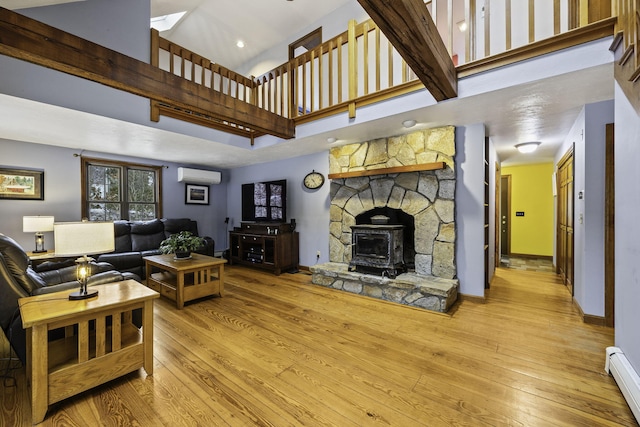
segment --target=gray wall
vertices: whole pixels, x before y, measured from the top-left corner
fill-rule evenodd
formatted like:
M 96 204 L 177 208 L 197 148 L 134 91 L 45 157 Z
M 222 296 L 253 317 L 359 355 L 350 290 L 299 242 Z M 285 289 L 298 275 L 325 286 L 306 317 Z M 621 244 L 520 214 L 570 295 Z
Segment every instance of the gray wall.
M 230 177 L 227 190 L 227 203 L 230 220 L 229 229 L 240 226 L 241 220 L 241 185 L 248 183 L 283 179 L 287 179 L 287 220 L 296 219 L 296 229 L 300 234 L 300 266 L 310 266 L 316 264 L 316 251 L 322 252 L 318 263 L 328 262 L 329 240 L 329 199 L 330 182 L 327 177 L 329 165 L 327 151 L 316 154 L 253 166 L 234 169 L 230 171 Z M 320 172 L 325 176 L 325 183 L 319 190 L 307 190 L 302 183 L 304 176 L 313 170 Z
M 13 238 L 27 250 L 34 250 L 34 240 L 33 233 L 22 233 L 22 217 L 26 215 L 53 215 L 56 221 L 77 221 L 81 219 L 81 205 L 80 158 L 73 156 L 79 151 L 70 149 L 0 139 L 0 166 L 6 167 L 43 169 L 45 173 L 45 189 L 43 201 L 27 200 L 12 200 L 0 199 L 0 210 L 2 217 L 0 232 Z M 177 181 L 177 164 L 120 156 L 105 155 L 100 153 L 84 152 L 84 156 L 126 161 L 154 165 L 164 165 L 162 194 L 163 200 L 163 216 L 169 218 L 186 217 L 198 221 L 199 234 L 212 237 L 215 241 L 217 250 L 221 249 L 225 236 L 224 220 L 227 210 L 227 188 L 226 183 L 228 172 L 222 171 L 223 180 L 220 185 L 210 185 L 210 205 L 185 205 L 185 184 Z M 53 233 L 46 233 L 45 240 L 48 249 L 53 247 Z
M 640 260 L 640 227 L 638 227 L 638 211 L 640 207 L 640 192 L 638 188 L 640 181 L 640 116 L 616 81 L 615 86 L 615 189 L 616 196 L 615 209 L 615 287 L 615 342 L 625 353 L 636 372 L 640 372 L 640 342 L 638 328 L 640 321 L 640 272 L 638 265 Z
M 574 144 L 574 256 L 574 297 L 584 313 L 596 316 L 604 316 L 604 188 L 605 150 L 605 134 L 606 124 L 614 122 L 614 101 L 605 101 L 584 106 L 577 118 L 571 130 L 565 139 L 554 160 L 556 164 Z M 578 197 L 581 191 L 584 198 Z
M 455 136 L 456 140 L 456 207 L 456 262 L 461 294 L 484 297 L 484 165 L 483 158 L 485 129 L 483 124 L 475 124 L 456 128 Z

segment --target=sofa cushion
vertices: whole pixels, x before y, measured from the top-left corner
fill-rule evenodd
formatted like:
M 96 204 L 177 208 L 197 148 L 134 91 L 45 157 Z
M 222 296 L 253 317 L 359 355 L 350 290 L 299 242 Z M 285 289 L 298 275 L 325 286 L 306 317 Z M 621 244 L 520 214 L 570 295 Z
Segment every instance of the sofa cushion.
M 182 231 L 190 231 L 193 235 L 198 236 L 197 222 L 192 220 L 188 218 L 177 218 L 175 219 L 162 219 L 164 226 L 165 237 L 168 237 L 174 234 L 178 233 Z
M 137 222 L 131 223 L 131 231 L 132 251 L 144 251 L 159 248 L 160 244 L 165 238 L 163 223 L 157 219 L 144 222 Z
M 27 269 L 30 263 L 29 259 L 22 247 L 12 238 L 0 233 L 0 254 L 2 254 L 6 266 L 10 273 L 22 288 L 30 294 L 35 289 L 40 286 L 40 283 L 34 283 L 33 278 L 26 274 Z
M 132 251 L 131 234 L 131 226 L 129 222 L 125 220 L 118 220 L 114 222 L 115 246 L 115 252 L 128 252 Z
M 116 270 L 121 271 L 127 271 L 134 268 L 141 266 L 143 263 L 142 257 L 140 252 L 126 252 L 124 253 L 113 253 L 103 254 L 98 257 L 98 262 L 105 262 L 113 265 Z

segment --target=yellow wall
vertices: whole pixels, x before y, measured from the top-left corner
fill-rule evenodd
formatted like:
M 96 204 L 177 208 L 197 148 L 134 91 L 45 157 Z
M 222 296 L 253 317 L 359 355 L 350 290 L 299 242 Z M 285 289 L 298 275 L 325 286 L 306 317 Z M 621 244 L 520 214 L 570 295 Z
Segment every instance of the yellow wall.
M 511 253 L 548 256 L 553 256 L 554 220 L 554 199 L 552 189 L 552 175 L 554 171 L 554 163 L 546 163 L 542 164 L 525 165 L 502 168 L 502 175 L 511 175 Z M 515 215 L 519 211 L 524 211 L 525 217 L 519 217 Z

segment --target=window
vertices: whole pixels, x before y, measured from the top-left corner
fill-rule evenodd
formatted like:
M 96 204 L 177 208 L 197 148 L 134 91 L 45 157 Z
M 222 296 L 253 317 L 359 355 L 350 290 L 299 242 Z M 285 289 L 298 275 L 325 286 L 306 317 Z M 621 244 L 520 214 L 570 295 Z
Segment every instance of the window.
M 82 158 L 82 217 L 87 218 L 91 221 L 111 221 L 121 219 L 127 219 L 132 221 L 147 220 L 162 217 L 160 192 L 161 184 L 161 166 L 145 165 L 89 158 Z

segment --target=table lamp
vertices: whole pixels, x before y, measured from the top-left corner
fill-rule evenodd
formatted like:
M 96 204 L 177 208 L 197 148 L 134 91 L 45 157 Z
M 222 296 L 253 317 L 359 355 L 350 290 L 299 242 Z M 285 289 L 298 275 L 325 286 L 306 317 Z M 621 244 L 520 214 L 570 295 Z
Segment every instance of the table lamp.
M 54 216 L 23 216 L 23 232 L 35 232 L 35 248 L 34 253 L 39 253 L 46 252 L 44 237 L 44 232 L 53 231 L 54 221 Z
M 91 262 L 95 260 L 87 255 L 111 252 L 115 249 L 114 226 L 113 222 L 95 222 L 83 221 L 81 222 L 63 222 L 54 224 L 55 256 L 79 256 L 76 260 L 76 277 L 80 285 L 80 290 L 69 295 L 69 299 L 74 300 L 90 298 L 98 295 L 98 291 L 94 289 L 87 289 L 87 283 L 91 274 Z

